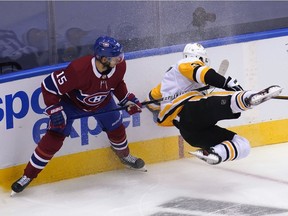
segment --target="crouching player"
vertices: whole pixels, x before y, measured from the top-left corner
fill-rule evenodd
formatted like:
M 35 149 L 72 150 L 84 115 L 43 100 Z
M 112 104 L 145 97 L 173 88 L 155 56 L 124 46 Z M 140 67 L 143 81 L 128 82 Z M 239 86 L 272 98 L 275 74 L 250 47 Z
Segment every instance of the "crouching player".
M 66 137 L 70 135 L 73 121 L 87 113 L 95 118 L 106 134 L 112 148 L 123 164 L 135 169 L 142 169 L 145 164 L 142 159 L 132 155 L 129 150 L 125 128 L 123 124 L 121 113 L 118 111 L 105 113 L 105 111 L 114 109 L 118 107 L 114 100 L 113 95 L 119 100 L 119 106 L 126 106 L 126 111 L 131 115 L 141 111 L 141 104 L 134 94 L 128 92 L 127 87 L 123 79 L 126 71 L 126 64 L 121 44 L 113 38 L 105 36 L 101 36 L 96 41 L 94 47 L 94 55 L 90 55 L 82 57 L 71 62 L 66 69 L 55 71 L 42 82 L 42 92 L 45 104 L 47 105 L 45 112 L 50 118 L 46 134 L 42 138 L 38 144 L 25 168 L 23 176 L 21 177 L 12 184 L 12 193 L 18 193 L 24 190 L 38 175 L 46 166 L 53 157 L 61 148 Z

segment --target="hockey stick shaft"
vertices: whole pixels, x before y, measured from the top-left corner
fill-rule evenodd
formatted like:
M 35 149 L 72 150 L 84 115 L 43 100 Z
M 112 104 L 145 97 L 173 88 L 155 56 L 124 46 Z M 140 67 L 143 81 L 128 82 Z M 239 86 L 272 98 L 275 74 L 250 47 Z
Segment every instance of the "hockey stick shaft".
M 117 108 L 109 110 L 106 110 L 98 112 L 88 112 L 77 115 L 77 117 L 72 118 L 75 119 L 86 117 L 97 115 L 108 113 L 114 112 L 117 111 L 125 110 L 127 109 L 129 105 L 124 106 L 118 107 Z M 164 98 L 162 98 L 158 100 L 146 101 L 141 102 L 142 106 L 144 106 L 148 104 L 159 102 L 163 101 Z
M 125 110 L 127 109 L 129 105 L 127 105 L 125 106 L 117 107 L 117 108 L 109 110 L 106 110 L 98 112 L 90 112 L 84 113 L 77 115 L 77 118 L 72 118 L 75 119 L 86 117 L 108 113 L 118 111 Z M 181 94 L 176 94 L 178 95 L 169 96 L 155 100 L 145 101 L 141 102 L 141 105 L 144 107 L 146 105 L 154 103 L 158 103 L 162 101 L 170 101 L 174 99 L 172 98 L 175 98 Z M 184 94 L 190 91 L 185 91 L 187 92 L 182 92 L 180 93 Z
M 288 100 L 288 96 L 274 96 L 276 97 L 271 97 L 274 99 Z
M 144 106 L 149 105 L 147 104 L 158 103 L 164 101 L 170 101 L 174 99 L 178 96 L 186 93 L 190 91 L 185 91 L 187 92 L 182 92 L 181 94 L 173 95 L 174 96 L 169 96 L 155 100 L 145 101 L 141 102 L 141 105 Z M 107 113 L 118 111 L 125 110 L 129 107 L 127 106 L 122 106 L 117 108 L 105 111 L 93 113 L 88 112 L 78 116 L 78 118 L 87 117 L 91 116 L 96 115 Z M 272 98 L 275 99 L 288 100 L 288 96 L 276 96 Z
M 223 59 L 225 60 L 221 60 L 223 61 L 221 62 L 219 67 L 218 72 L 220 75 L 225 76 L 226 73 L 228 69 L 229 65 L 229 61 L 227 59 Z
M 127 105 L 125 106 L 117 107 L 117 108 L 109 110 L 106 110 L 98 112 L 88 112 L 77 115 L 78 116 L 72 119 L 76 119 L 86 117 L 97 115 L 103 114 L 105 113 L 109 113 L 117 111 L 125 110 L 127 109 L 129 105 Z M 171 100 L 172 100 L 173 97 L 175 98 L 176 96 L 168 96 L 168 97 L 157 99 L 159 100 L 155 100 L 145 101 L 141 102 L 141 105 L 144 106 L 148 104 L 160 102 L 164 100 L 164 101 Z

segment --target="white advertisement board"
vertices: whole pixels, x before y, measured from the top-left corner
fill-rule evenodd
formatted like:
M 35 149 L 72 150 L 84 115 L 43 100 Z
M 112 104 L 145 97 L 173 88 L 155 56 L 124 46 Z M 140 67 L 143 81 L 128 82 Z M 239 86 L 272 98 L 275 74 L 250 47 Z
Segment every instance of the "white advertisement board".
M 33 77 L 0 84 L 0 124 L 1 136 L 0 169 L 13 166 L 24 163 L 28 161 L 41 136 L 45 133 L 45 129 L 48 121 L 48 117 L 42 114 L 45 107 L 42 98 L 40 88 L 40 84 L 46 75 Z M 288 70 L 288 51 L 288 36 L 277 38 L 220 46 L 207 49 L 211 62 L 213 68 L 217 69 L 223 59 L 228 59 L 230 63 L 228 71 L 226 75 L 237 79 L 244 89 L 259 90 L 273 84 L 277 84 L 283 87 L 283 95 L 288 95 L 287 84 Z M 158 84 L 161 80 L 162 76 L 168 68 L 182 58 L 182 53 L 175 53 L 163 55 L 147 57 L 127 61 L 127 70 L 125 78 L 128 88 L 132 92 L 142 101 L 145 99 L 151 88 Z M 71 135 L 65 140 L 63 148 L 56 155 L 63 155 L 110 146 L 105 133 L 101 133 L 96 121 L 92 118 L 84 118 L 75 121 Z M 152 119 L 152 115 L 148 110 L 144 108 L 142 113 L 131 116 L 123 112 L 124 123 L 127 128 L 128 142 L 134 142 L 143 141 L 157 138 L 174 136 L 179 134 L 176 128 L 166 128 L 157 126 Z M 243 114 L 241 118 L 237 120 L 220 122 L 220 125 L 228 127 L 280 119 L 286 119 L 288 115 L 287 105 L 288 101 L 277 100 L 273 100 Z

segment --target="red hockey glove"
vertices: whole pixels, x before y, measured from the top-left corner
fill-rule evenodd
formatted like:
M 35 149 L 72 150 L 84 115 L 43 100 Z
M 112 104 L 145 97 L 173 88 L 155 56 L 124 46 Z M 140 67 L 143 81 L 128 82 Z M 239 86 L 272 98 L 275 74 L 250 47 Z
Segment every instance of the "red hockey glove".
M 130 115 L 134 115 L 133 114 L 142 112 L 141 107 L 142 109 L 142 105 L 139 100 L 133 93 L 128 93 L 125 98 L 120 101 L 119 104 L 121 106 L 127 106 L 126 110 Z
M 53 128 L 59 128 L 61 129 L 65 127 L 66 125 L 66 115 L 64 111 L 62 106 L 54 105 L 51 106 L 46 108 L 44 113 L 50 117 L 50 126 Z
M 227 90 L 228 91 L 243 91 L 243 89 L 239 84 L 236 79 L 233 79 L 229 76 L 226 80 L 224 84 L 223 89 Z

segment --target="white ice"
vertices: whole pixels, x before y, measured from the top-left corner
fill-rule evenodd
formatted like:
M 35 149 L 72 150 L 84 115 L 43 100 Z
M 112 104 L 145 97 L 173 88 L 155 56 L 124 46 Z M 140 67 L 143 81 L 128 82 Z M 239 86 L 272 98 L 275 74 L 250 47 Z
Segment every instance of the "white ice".
M 27 187 L 23 192 L 10 197 L 10 193 L 0 192 L 0 216 L 82 216 L 170 216 L 175 215 L 179 216 L 224 215 L 232 216 L 263 215 L 288 215 L 288 143 L 253 148 L 251 153 L 247 158 L 237 161 L 229 162 L 214 166 L 209 165 L 202 161 L 195 158 L 189 158 L 155 164 L 147 164 L 148 173 L 125 169 L 92 175 L 43 185 Z M 263 208 L 281 209 L 280 213 L 263 213 Z M 244 209 L 248 205 L 258 206 L 258 213 Z M 196 200 L 201 207 L 192 208 L 192 200 Z M 222 201 L 233 203 L 230 207 L 221 204 Z

